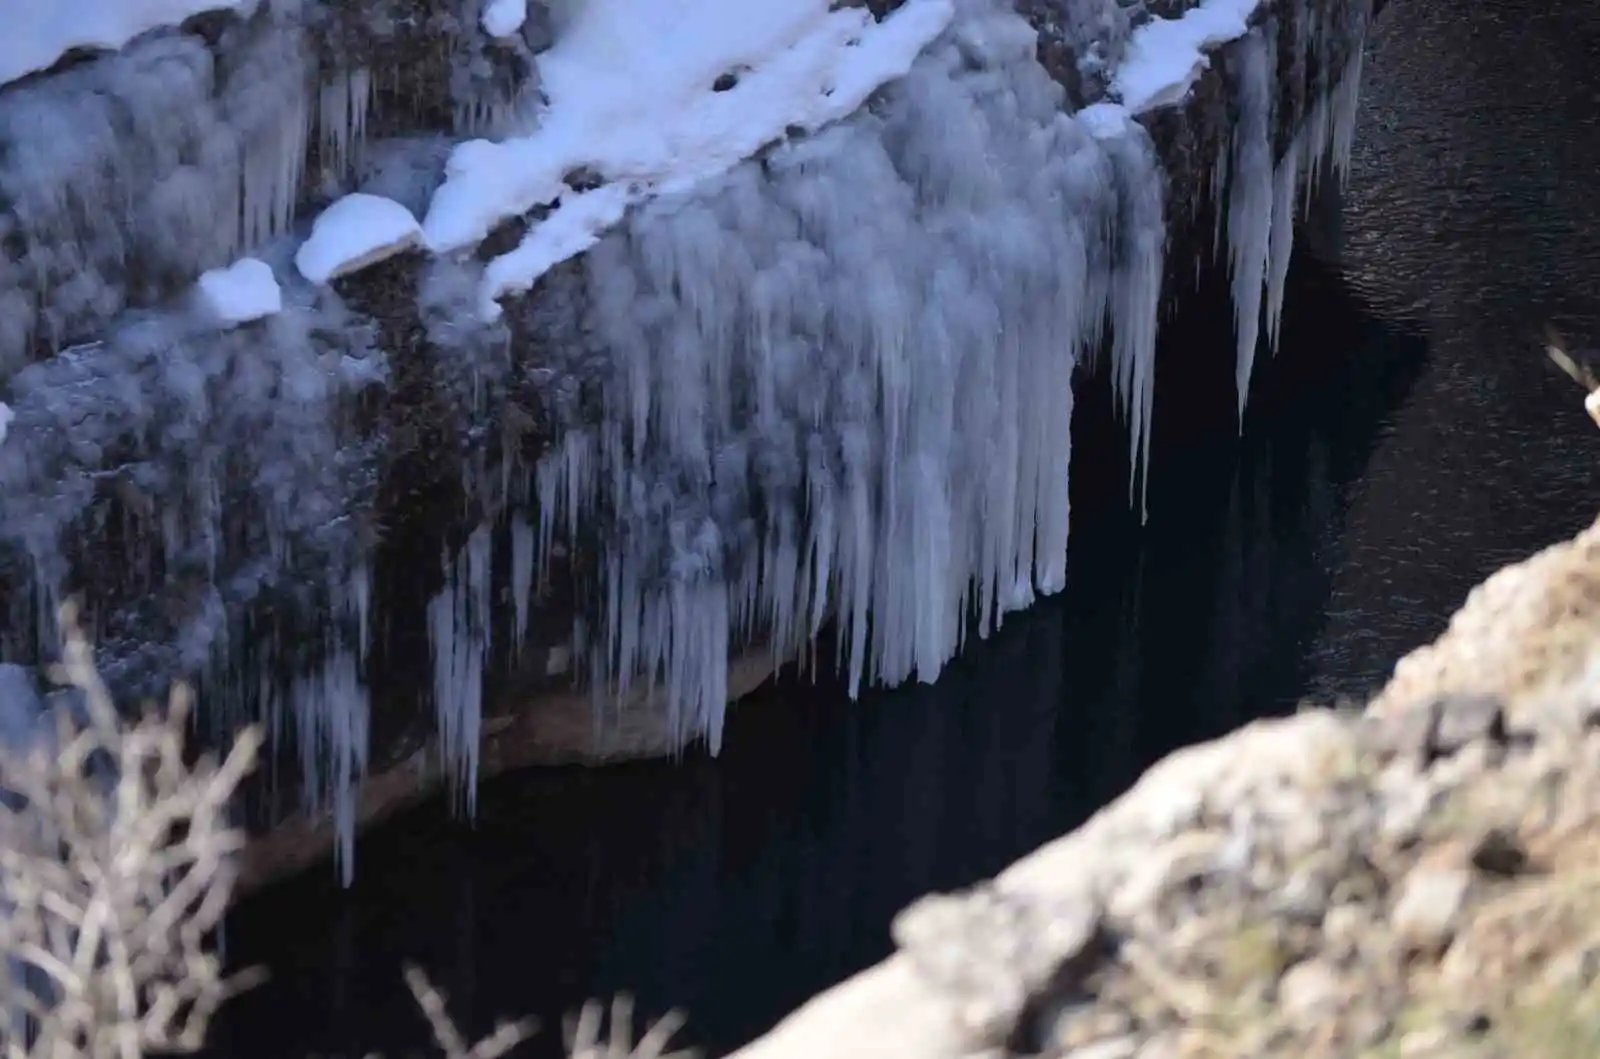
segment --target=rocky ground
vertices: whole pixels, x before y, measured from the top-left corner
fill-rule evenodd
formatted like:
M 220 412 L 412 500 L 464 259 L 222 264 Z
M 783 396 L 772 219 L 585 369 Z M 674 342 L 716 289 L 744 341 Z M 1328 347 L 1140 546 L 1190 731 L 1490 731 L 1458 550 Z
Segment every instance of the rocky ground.
M 751 1058 L 1037 1054 L 1072 1059 L 1237 1059 L 1278 1056 L 1378 1059 L 1588 1059 L 1600 1055 L 1600 525 L 1599 521 L 1581 536 L 1499 573 L 1475 590 L 1441 639 L 1401 661 L 1388 688 L 1365 709 L 1309 709 L 1173 755 L 1079 831 L 1040 850 L 971 892 L 927 897 L 903 912 L 894 925 L 898 955 L 817 999 L 741 1054 Z

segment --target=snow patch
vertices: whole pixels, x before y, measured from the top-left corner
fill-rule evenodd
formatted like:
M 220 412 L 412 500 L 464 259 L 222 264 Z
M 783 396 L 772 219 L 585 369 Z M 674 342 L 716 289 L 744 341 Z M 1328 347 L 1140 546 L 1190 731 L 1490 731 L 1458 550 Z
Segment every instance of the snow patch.
M 231 10 L 247 15 L 253 12 L 259 0 L 5 0 L 5 32 L 0 37 L 0 85 L 51 67 L 64 53 L 75 48 L 118 50 L 143 33 L 162 26 L 176 25 L 195 15 L 210 11 Z
M 1244 36 L 1260 0 L 1208 0 L 1175 19 L 1157 18 L 1139 28 L 1131 36 L 1123 59 L 1112 81 L 1111 92 L 1134 114 L 1183 101 L 1210 63 L 1207 50 Z
M 484 9 L 481 19 L 481 24 L 485 32 L 495 38 L 507 38 L 519 32 L 527 17 L 527 0 L 492 0 Z
M 217 319 L 227 324 L 241 324 L 281 312 L 283 303 L 281 290 L 269 266 L 258 258 L 246 257 L 227 267 L 209 270 L 201 275 L 197 282 L 197 289 L 208 311 Z
M 422 237 L 422 230 L 415 217 L 406 207 L 391 199 L 364 193 L 353 193 L 336 201 L 319 215 L 313 225 L 311 235 L 295 254 L 295 265 L 304 277 L 314 283 L 325 284 L 333 279 L 362 269 L 419 244 Z
M 953 18 L 952 0 L 912 0 L 880 23 L 858 7 L 831 11 L 828 0 L 787 0 L 754 5 L 745 0 L 594 0 L 575 12 L 555 45 L 539 57 L 542 86 L 550 105 L 537 132 L 523 138 L 463 143 L 454 153 L 424 222 L 425 244 L 436 253 L 476 245 L 501 221 L 547 205 L 552 211 L 530 229 L 521 246 L 493 262 L 486 279 L 485 308 L 494 316 L 493 300 L 506 293 L 525 290 L 553 265 L 587 249 L 623 216 L 628 206 L 656 194 L 682 190 L 722 173 L 796 127 L 809 132 L 854 113 L 879 86 L 908 72 L 912 62 Z M 569 185 L 579 173 L 594 173 L 599 186 L 579 190 Z
M 7 404 L 0 402 L 0 445 L 7 439 L 10 423 L 15 419 L 15 414 Z

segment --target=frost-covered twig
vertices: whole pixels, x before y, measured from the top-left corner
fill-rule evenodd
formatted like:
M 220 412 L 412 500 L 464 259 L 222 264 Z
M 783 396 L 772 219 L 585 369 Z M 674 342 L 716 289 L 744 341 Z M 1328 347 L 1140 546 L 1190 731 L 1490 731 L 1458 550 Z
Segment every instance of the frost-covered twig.
M 63 659 L 53 677 L 81 692 L 84 711 L 58 710 L 54 738 L 0 750 L 0 957 L 0 1047 L 8 1059 L 136 1059 L 151 1052 L 193 1052 L 201 1046 L 209 1019 L 226 999 L 260 979 L 254 972 L 226 978 L 209 942 L 228 902 L 243 836 L 226 822 L 227 803 L 256 760 L 261 733 L 245 729 L 223 762 L 206 755 L 191 765 L 184 760 L 184 731 L 191 703 L 187 688 L 175 688 L 165 713 L 151 709 L 131 725 L 122 719 L 94 668 L 91 651 L 70 605 L 62 609 Z
M 498 1024 L 494 1032 L 469 1047 L 447 1010 L 444 997 L 417 965 L 407 965 L 404 974 L 406 983 L 429 1025 L 436 1044 L 446 1059 L 499 1059 L 517 1045 L 532 1036 L 537 1027 L 536 1021 L 528 1018 Z
M 605 1021 L 600 1003 L 590 1000 L 577 1017 L 567 1019 L 563 1030 L 568 1059 L 687 1059 L 697 1054 L 691 1050 L 667 1052 L 670 1038 L 683 1026 L 684 1017 L 674 1010 L 649 1027 L 637 1045 L 632 1044 L 633 1000 L 625 994 L 613 998 L 609 1038 L 602 1037 Z M 446 1059 L 497 1059 L 531 1036 L 537 1027 L 534 1019 L 498 1024 L 494 1032 L 470 1047 L 446 1009 L 445 998 L 418 966 L 410 965 L 405 968 L 405 980 L 432 1031 L 434 1041 Z
M 1588 367 L 1580 363 L 1568 350 L 1564 339 L 1553 325 L 1546 324 L 1546 354 L 1558 367 L 1586 390 L 1587 395 L 1584 402 L 1585 410 L 1596 424 L 1600 426 L 1600 381 Z
M 649 1028 L 636 1046 L 631 1044 L 633 1005 L 631 997 L 623 993 L 614 998 L 611 1011 L 609 1039 L 601 1039 L 603 1019 L 600 1003 L 593 1001 L 586 1003 L 577 1019 L 568 1019 L 564 1027 L 565 1043 L 569 1059 L 687 1059 L 697 1053 L 688 1051 L 666 1052 L 670 1038 L 682 1027 L 684 1019 L 681 1013 L 673 1010 Z
M 92 653 L 70 604 L 62 609 L 63 659 L 52 677 L 82 694 L 82 710 L 61 708 L 54 717 L 56 737 L 22 746 L 0 745 L 0 1059 L 140 1059 L 147 1054 L 195 1052 L 200 1048 L 210 1019 L 227 999 L 264 977 L 257 970 L 226 977 L 211 944 L 227 905 L 244 836 L 226 823 L 227 804 L 258 756 L 262 734 L 255 726 L 242 731 L 225 759 L 184 760 L 184 734 L 192 703 L 187 687 L 175 687 L 165 711 L 150 709 L 132 724 L 120 715 L 93 664 Z M 610 1039 L 603 1039 L 601 1006 L 591 1002 L 566 1029 L 571 1059 L 686 1059 L 692 1052 L 667 1052 L 667 1043 L 684 1021 L 675 1011 L 650 1027 L 636 1046 L 631 1044 L 632 1000 L 618 996 L 611 1011 Z M 535 1032 L 534 1019 L 505 1022 L 470 1046 L 449 1015 L 443 997 L 419 967 L 407 966 L 404 977 L 445 1059 L 500 1059 Z

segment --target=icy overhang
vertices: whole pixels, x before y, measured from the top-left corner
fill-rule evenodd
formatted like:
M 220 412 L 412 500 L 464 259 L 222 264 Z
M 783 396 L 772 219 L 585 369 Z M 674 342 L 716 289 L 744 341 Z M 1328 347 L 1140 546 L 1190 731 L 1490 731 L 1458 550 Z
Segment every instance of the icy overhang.
M 0 85 L 49 68 L 71 49 L 80 48 L 116 51 L 143 33 L 160 27 L 179 24 L 193 16 L 212 11 L 234 11 L 247 16 L 256 9 L 259 0 L 5 0 L 4 34 L 0 34 Z

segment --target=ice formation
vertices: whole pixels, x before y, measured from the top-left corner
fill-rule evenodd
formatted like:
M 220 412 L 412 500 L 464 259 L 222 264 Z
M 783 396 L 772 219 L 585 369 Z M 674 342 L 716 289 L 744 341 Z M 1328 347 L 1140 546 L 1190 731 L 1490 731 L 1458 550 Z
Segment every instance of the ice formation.
M 1239 108 L 1231 152 L 1218 157 L 1219 172 L 1230 173 L 1232 180 L 1216 179 L 1215 187 L 1230 187 L 1226 207 L 1217 209 L 1218 218 L 1225 218 L 1229 235 L 1228 262 L 1231 274 L 1237 345 L 1236 389 L 1241 430 L 1259 335 L 1273 221 L 1274 163 L 1272 142 L 1275 94 L 1276 52 L 1273 40 L 1263 33 L 1252 33 L 1242 43 L 1234 86 Z
M 1241 410 L 1262 326 L 1274 344 L 1296 215 L 1329 154 L 1341 175 L 1350 149 L 1360 54 L 1336 80 L 1320 40 L 1364 31 L 1366 0 L 1329 0 L 1351 23 L 1336 26 L 1298 1 L 1206 0 L 1167 20 L 1123 0 L 1074 1 L 1044 35 L 1076 56 L 1076 77 L 1058 82 L 1039 59 L 1042 36 L 1002 0 L 908 0 L 883 19 L 823 0 L 597 0 L 561 7 L 553 45 L 533 56 L 546 12 L 506 0 L 427 0 L 438 19 L 393 20 L 394 33 L 445 34 L 416 61 L 335 3 L 245 5 L 213 38 L 157 28 L 116 54 L 0 88 L 0 196 L 17 207 L 0 221 L 0 436 L 0 661 L 47 654 L 58 600 L 89 589 L 107 675 L 135 690 L 198 673 L 215 732 L 260 717 L 292 754 L 304 801 L 338 820 L 350 872 L 355 782 L 371 763 L 376 630 L 416 619 L 406 652 L 425 654 L 439 749 L 470 812 L 491 671 L 518 658 L 555 592 L 577 612 L 551 657 L 571 652 L 605 722 L 646 683 L 666 702 L 679 739 L 720 745 L 729 656 L 754 649 L 793 659 L 831 627 L 852 689 L 935 677 L 965 640 L 1065 584 L 1072 375 L 1102 350 L 1127 422 L 1135 486 L 1146 478 L 1168 221 L 1195 204 L 1168 201 L 1168 176 L 1141 114 L 1184 100 L 1223 42 L 1234 41 L 1221 68 L 1238 114 L 1211 184 L 1237 311 Z M 449 525 L 400 553 L 409 475 L 445 480 Z M 431 96 L 395 102 L 396 93 L 429 76 Z M 400 590 L 415 590 L 418 615 L 396 618 Z M 425 251 L 359 271 L 414 244 Z

